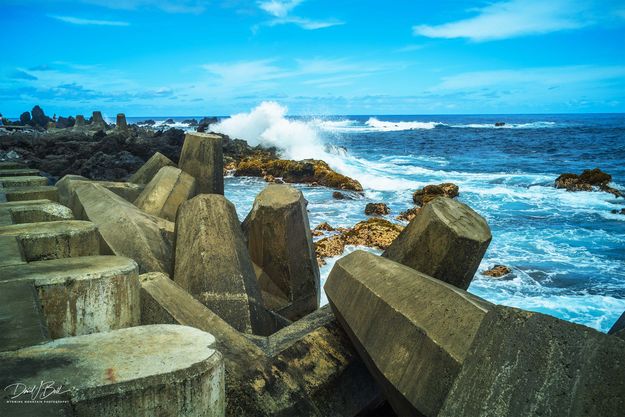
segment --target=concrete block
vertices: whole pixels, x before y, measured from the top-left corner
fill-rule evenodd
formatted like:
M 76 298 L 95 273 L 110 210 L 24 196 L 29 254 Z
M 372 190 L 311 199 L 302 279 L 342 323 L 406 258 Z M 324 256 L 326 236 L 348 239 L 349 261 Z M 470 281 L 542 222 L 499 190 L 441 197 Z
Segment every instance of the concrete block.
M 23 162 L 17 161 L 0 161 L 0 170 L 19 169 L 26 169 L 27 167 Z
M 97 229 L 93 222 L 70 220 L 68 221 L 60 221 L 20 224 L 0 226 L 0 236 L 12 236 L 16 238 L 20 245 L 25 260 L 29 262 L 43 260 L 82 256 L 99 255 L 99 246 Z
M 613 335 L 622 339 L 625 340 L 625 311 L 614 324 L 608 332 L 608 334 Z
M 0 165 L 0 177 L 24 176 L 40 176 L 40 171 L 36 169 L 20 168 L 4 168 Z
M 33 282 L 28 280 L 17 282 L 0 282 L 0 351 L 8 351 L 49 341 L 48 332 L 43 315 L 40 309 L 38 297 Z
M 0 194 L 4 193 L 6 201 L 22 201 L 46 199 L 52 201 L 58 202 L 58 191 L 56 187 L 52 186 L 31 186 L 29 187 L 6 187 L 0 190 Z
M 84 183 L 76 187 L 72 207 L 74 213 L 77 218 L 88 220 L 97 225 L 99 234 L 101 238 L 102 253 L 128 257 L 135 260 L 139 266 L 140 272 L 158 271 L 167 273 L 171 273 L 172 250 L 170 236 L 173 232 L 173 223 L 145 213 L 127 201 L 98 184 L 90 183 Z
M 248 333 L 265 334 L 269 330 L 268 319 L 264 311 L 261 293 L 245 243 L 234 205 L 221 195 L 202 194 L 184 203 L 180 207 L 176 221 L 176 247 L 173 278 L 179 285 L 212 310 L 237 330 Z
M 104 130 L 108 127 L 107 126 L 104 120 L 100 111 L 93 111 L 92 115 L 91 124 L 90 128 L 94 130 Z
M 269 184 L 256 198 L 253 207 L 243 224 L 243 229 L 247 236 L 249 252 L 253 262 L 264 271 L 266 278 L 260 280 L 261 289 L 281 301 L 278 313 L 291 320 L 296 320 L 318 308 L 320 299 L 320 276 L 314 250 L 306 208 L 307 203 L 300 191 L 288 185 Z
M 55 184 L 59 191 L 59 202 L 64 205 L 71 207 L 73 203 L 72 200 L 75 188 L 82 182 L 89 182 L 98 184 L 111 191 L 128 201 L 133 202 L 144 189 L 144 185 L 125 182 L 103 181 L 94 181 L 78 175 L 66 175 Z
M 138 269 L 137 264 L 131 259 L 114 256 L 85 256 L 81 257 L 32 262 L 25 265 L 10 266 L 0 269 L 1 275 L 0 282 L 26 281 L 33 282 L 36 287 L 51 339 L 108 331 L 121 328 L 140 325 L 140 315 Z
M 121 113 L 118 113 L 116 119 L 116 128 L 119 130 L 127 130 L 128 127 L 125 114 Z
M 4 236 L 0 235 L 0 268 L 11 265 L 15 265 L 22 264 L 26 263 L 22 248 L 19 241 L 17 237 L 13 236 Z
M 168 158 L 162 154 L 157 151 L 153 156 L 130 177 L 128 181 L 132 183 L 141 184 L 145 184 L 149 183 L 157 172 L 162 168 L 166 166 L 175 166 L 177 165 Z
M 224 194 L 223 166 L 223 151 L 222 138 L 218 135 L 194 132 L 188 132 L 185 137 L 178 167 L 196 179 L 199 193 L 208 194 Z
M 27 187 L 40 186 L 44 186 L 48 185 L 48 179 L 44 177 L 38 176 L 32 176 L 26 175 L 24 176 L 4 176 L 0 177 L 0 185 L 6 188 Z
M 17 381 L 27 385 L 39 385 L 41 381 L 53 381 L 54 386 L 66 392 L 66 399 L 75 417 L 100 417 L 123 416 L 144 417 L 163 416 L 196 417 L 220 417 L 224 415 L 225 402 L 224 389 L 224 364 L 220 353 L 208 346 L 214 345 L 214 336 L 190 327 L 167 325 L 135 327 L 107 332 L 61 339 L 11 352 L 0 353 L 0 384 L 4 387 Z M 0 392 L 0 414 L 10 416 L 24 407 L 36 410 L 36 404 L 7 404 L 6 400 L 12 393 L 8 389 Z M 53 400 L 60 397 L 53 394 L 47 398 Z M 16 398 L 26 400 L 31 396 L 25 395 Z
M 166 219 L 170 221 L 175 221 L 178 208 L 182 203 L 195 196 L 197 187 L 195 179 L 178 168 L 168 166 L 161 168 L 151 181 L 147 184 L 142 192 L 134 202 L 136 206 L 147 213 Z
M 437 198 L 422 208 L 419 213 L 385 251 L 382 256 L 410 267 L 425 274 L 456 286 L 462 289 L 467 289 L 473 278 L 491 240 L 491 233 L 487 223 L 483 218 L 466 205 L 449 198 Z
M 60 204 L 49 200 L 31 200 L 29 201 L 23 201 L 0 203 L 0 225 L 44 222 L 64 220 L 74 220 L 72 210 Z

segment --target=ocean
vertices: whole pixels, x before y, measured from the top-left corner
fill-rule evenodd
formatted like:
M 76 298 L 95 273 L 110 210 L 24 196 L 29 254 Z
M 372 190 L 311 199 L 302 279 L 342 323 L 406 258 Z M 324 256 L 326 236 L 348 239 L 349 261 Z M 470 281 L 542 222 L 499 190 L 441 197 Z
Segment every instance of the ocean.
M 264 103 L 248 113 L 234 116 L 211 128 L 251 142 L 278 146 L 287 158 L 299 159 L 312 157 L 326 160 L 337 171 L 360 180 L 365 190 L 362 197 L 355 200 L 334 200 L 330 188 L 296 185 L 307 198 L 311 228 L 324 221 L 334 226 L 349 227 L 366 218 L 363 207 L 370 202 L 386 202 L 391 210 L 389 220 L 412 206 L 412 192 L 425 185 L 451 181 L 460 187 L 460 200 L 485 217 L 492 230 L 493 240 L 468 291 L 492 302 L 548 314 L 606 332 L 625 309 L 625 215 L 610 213 L 625 206 L 625 200 L 604 192 L 570 192 L 554 188 L 554 180 L 560 174 L 598 167 L 613 176 L 613 186 L 625 191 L 625 114 L 544 115 L 336 116 L 288 117 L 284 108 L 274 103 Z M 258 178 L 226 177 L 225 194 L 235 205 L 242 220 L 248 212 L 255 197 L 267 183 Z M 504 279 L 489 278 L 480 273 L 496 264 L 512 267 L 513 273 Z M 336 259 L 330 259 L 321 271 L 323 285 Z M 180 122 L 187 118 L 174 118 L 178 127 L 189 128 Z M 504 122 L 505 126 L 495 127 L 495 122 Z M 328 303 L 324 294 L 321 303 Z

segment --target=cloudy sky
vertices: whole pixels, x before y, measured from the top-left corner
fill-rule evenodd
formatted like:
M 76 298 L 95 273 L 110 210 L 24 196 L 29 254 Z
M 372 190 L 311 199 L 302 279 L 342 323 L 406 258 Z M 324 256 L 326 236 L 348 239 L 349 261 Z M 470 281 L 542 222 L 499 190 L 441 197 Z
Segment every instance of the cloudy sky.
M 420 114 L 625 112 L 625 3 L 621 0 L 509 0 L 505 1 L 413 0 L 248 0 L 0 0 L 0 38 L 3 44 L 0 66 L 0 112 L 13 118 L 38 103 L 50 114 L 88 113 L 95 108 L 112 114 L 122 111 L 131 116 L 173 116 L 226 115 L 247 110 L 264 100 L 274 100 L 289 107 L 290 114 Z

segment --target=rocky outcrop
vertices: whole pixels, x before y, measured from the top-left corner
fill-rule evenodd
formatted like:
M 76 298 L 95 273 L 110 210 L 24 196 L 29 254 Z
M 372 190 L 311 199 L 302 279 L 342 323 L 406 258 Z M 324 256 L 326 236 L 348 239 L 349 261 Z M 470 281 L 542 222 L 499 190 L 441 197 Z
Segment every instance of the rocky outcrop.
M 76 121 L 75 121 L 74 117 L 70 116 L 66 118 L 66 117 L 61 116 L 57 119 L 56 126 L 57 128 L 62 129 L 71 128 L 75 125 Z
M 489 226 L 483 218 L 469 207 L 455 200 L 448 198 L 437 198 L 425 206 L 386 250 L 382 256 L 410 267 L 418 271 L 456 286 L 462 289 L 467 289 L 489 245 L 492 237 Z
M 260 284 L 262 290 L 268 296 L 263 298 L 274 300 L 268 308 L 291 320 L 296 320 L 318 308 L 320 299 L 320 279 L 319 270 L 315 259 L 311 233 L 306 207 L 307 203 L 300 191 L 288 185 L 269 184 L 256 198 L 252 209 L 243 223 L 243 229 L 247 237 L 249 252 L 254 263 L 264 271 L 266 279 L 261 279 Z
M 365 208 L 365 211 L 364 211 L 366 215 L 374 215 L 379 216 L 388 215 L 390 212 L 389 206 L 384 203 L 368 203 Z
M 459 193 L 459 187 L 452 183 L 443 183 L 438 185 L 428 185 L 423 188 L 418 190 L 413 193 L 413 201 L 416 205 L 421 207 L 427 204 L 433 200 L 438 197 L 444 197 L 453 198 L 458 197 Z
M 43 128 L 47 128 L 48 124 L 52 121 L 49 117 L 45 115 L 44 111 L 42 110 L 40 106 L 36 105 L 31 111 L 32 117 L 30 123 L 33 127 Z
M 622 192 L 608 185 L 612 180 L 612 176 L 602 171 L 598 168 L 583 171 L 580 175 L 569 173 L 561 174 L 555 181 L 555 187 L 569 191 L 594 191 L 598 190 L 610 193 L 618 197 L 623 197 Z
M 336 172 L 329 167 L 324 161 L 316 160 L 307 160 L 299 161 L 276 159 L 247 158 L 238 163 L 235 174 L 235 176 L 244 176 L 263 177 L 270 175 L 276 178 L 280 178 L 287 183 L 303 183 L 319 185 L 334 188 L 346 190 L 359 191 L 363 190 L 362 185 L 357 181 Z
M 410 222 L 413 219 L 417 216 L 421 209 L 420 207 L 415 207 L 411 208 L 401 212 L 396 218 L 397 220 Z
M 482 275 L 487 276 L 494 278 L 500 278 L 505 276 L 511 273 L 512 271 L 510 268 L 504 265 L 494 265 L 492 268 L 482 272 Z

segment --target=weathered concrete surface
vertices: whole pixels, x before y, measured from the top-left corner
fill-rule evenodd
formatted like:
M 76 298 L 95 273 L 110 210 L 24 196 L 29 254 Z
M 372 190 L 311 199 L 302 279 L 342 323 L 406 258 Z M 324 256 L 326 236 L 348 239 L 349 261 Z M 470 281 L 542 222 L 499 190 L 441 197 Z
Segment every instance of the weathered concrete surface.
M 525 416 L 621 416 L 625 406 L 625 341 L 583 326 L 570 323 L 545 315 L 491 304 L 455 287 L 397 263 L 362 251 L 357 251 L 339 260 L 332 271 L 325 287 L 332 309 L 380 385 L 396 413 L 402 416 L 474 417 Z
M 134 202 L 135 200 L 144 189 L 144 185 L 125 182 L 103 181 L 94 181 L 78 175 L 66 175 L 55 184 L 59 191 L 59 202 L 64 205 L 71 207 L 73 203 L 72 200 L 75 188 L 82 182 L 89 182 L 98 184 L 111 191 L 130 202 Z
M 31 187 L 7 187 L 0 189 L 0 194 L 4 194 L 6 201 L 21 201 L 45 199 L 58 202 L 58 189 L 53 186 L 33 186 Z
M 173 223 L 145 213 L 127 201 L 98 184 L 88 183 L 83 183 L 75 188 L 72 208 L 75 215 L 79 218 L 92 221 L 98 227 L 98 231 L 101 238 L 102 254 L 110 254 L 129 257 L 138 263 L 140 272 L 158 271 L 167 273 L 171 273 L 172 246 L 170 238 L 173 233 Z
M 139 325 L 140 321 L 138 266 L 132 259 L 114 256 L 85 256 L 81 257 L 34 262 L 0 269 L 0 281 L 32 281 L 36 287 L 50 334 L 53 339 L 107 331 Z
M 62 391 L 70 390 L 66 396 L 76 417 L 100 417 L 123 416 L 143 417 L 166 416 L 195 417 L 219 417 L 224 415 L 224 366 L 221 354 L 207 346 L 214 345 L 214 336 L 190 327 L 166 325 L 136 327 L 82 336 L 60 339 L 40 345 L 0 354 L 0 384 L 4 387 L 19 381 L 28 385 L 38 385 L 42 381 L 54 381 L 55 387 L 63 386 Z M 5 404 L 10 391 L 1 391 L 0 396 L 0 414 L 10 416 L 20 407 L 29 407 L 31 404 Z
M 0 177 L 0 185 L 6 188 L 29 187 L 40 186 L 44 186 L 48 185 L 48 179 L 44 177 L 38 176 L 27 176 L 8 176 Z
M 264 310 L 262 298 L 251 260 L 248 253 L 234 205 L 221 195 L 213 194 L 202 194 L 184 203 L 180 207 L 176 221 L 176 242 L 173 280 L 239 331 L 257 334 L 266 334 L 271 332 L 267 315 Z
M 70 220 L 68 221 L 60 221 L 19 224 L 4 226 L 0 226 L 0 236 L 12 236 L 16 238 L 21 247 L 24 259 L 29 262 L 43 260 L 83 256 L 99 255 L 99 248 L 97 229 L 93 222 Z
M 25 280 L 18 282 L 0 282 L 0 352 L 12 350 L 45 342 L 49 340 L 44 318 L 40 310 L 38 296 L 32 281 Z
M 70 220 L 74 219 L 71 209 L 60 204 L 49 200 L 32 200 L 30 201 L 23 201 L 0 203 L 0 225 L 43 222 L 63 220 Z
M 474 276 L 492 237 L 487 223 L 483 218 L 466 205 L 449 198 L 437 198 L 425 206 L 386 250 L 382 256 L 410 267 L 425 274 L 456 286 L 466 291 Z
M 210 194 L 224 194 L 223 165 L 223 151 L 222 138 L 218 135 L 194 132 L 190 132 L 185 135 L 185 139 L 181 153 L 179 164 L 179 168 L 195 178 L 197 182 L 199 193 Z
M 145 184 L 149 183 L 157 172 L 162 168 L 166 166 L 175 166 L 177 165 L 164 155 L 158 152 L 156 152 L 153 156 L 130 177 L 128 181 L 132 183 L 141 184 Z
M 24 163 L 17 161 L 0 161 L 0 169 L 2 170 L 17 169 L 27 169 L 27 167 Z
M 0 268 L 11 265 L 15 265 L 22 264 L 26 263 L 22 248 L 19 241 L 17 237 L 13 236 L 4 236 L 0 235 Z
M 36 169 L 20 168 L 11 168 L 5 169 L 0 166 L 0 177 L 24 176 L 40 176 L 40 171 Z
M 327 307 L 321 309 L 268 338 L 254 337 L 256 344 L 232 327 L 163 274 L 151 273 L 140 276 L 142 288 L 141 294 L 142 324 L 163 323 L 177 323 L 211 331 L 215 338 L 215 348 L 223 354 L 226 367 L 226 414 L 233 417 L 250 416 L 312 416 L 327 417 L 354 416 L 379 398 L 379 390 L 342 330 Z
M 195 196 L 197 188 L 195 179 L 188 174 L 177 168 L 168 166 L 161 168 L 151 181 L 147 184 L 141 194 L 134 200 L 134 204 L 139 208 L 147 213 L 166 219 L 170 221 L 175 221 L 178 208 L 182 203 Z
M 96 129 L 105 130 L 107 127 L 105 122 L 100 111 L 93 111 L 92 115 L 91 124 L 90 128 L 96 130 Z
M 608 332 L 608 334 L 613 335 L 622 339 L 625 340 L 625 311 L 614 324 Z
M 280 306 L 277 312 L 290 320 L 296 320 L 313 311 L 319 307 L 320 293 L 320 276 L 314 250 L 306 208 L 307 203 L 300 191 L 288 185 L 269 184 L 256 198 L 253 207 L 243 224 L 243 229 L 247 236 L 249 252 L 253 262 L 265 272 L 265 279 L 260 279 L 260 286 L 263 291 L 272 295 Z
M 498 306 L 487 315 L 475 338 L 461 372 L 456 380 L 440 413 L 439 417 L 474 416 L 548 416 L 589 417 L 593 416 L 612 417 L 622 416 L 625 409 L 625 341 L 604 334 L 590 328 L 563 321 L 547 315 Z
M 436 416 L 459 372 L 479 327 L 487 312 L 489 304 L 461 290 L 400 264 L 364 251 L 356 251 L 337 261 L 325 285 L 325 290 L 336 317 L 348 334 L 372 374 L 378 381 L 387 399 L 399 416 Z
M 116 119 L 116 128 L 120 130 L 127 130 L 128 127 L 125 114 L 121 113 L 118 113 Z

